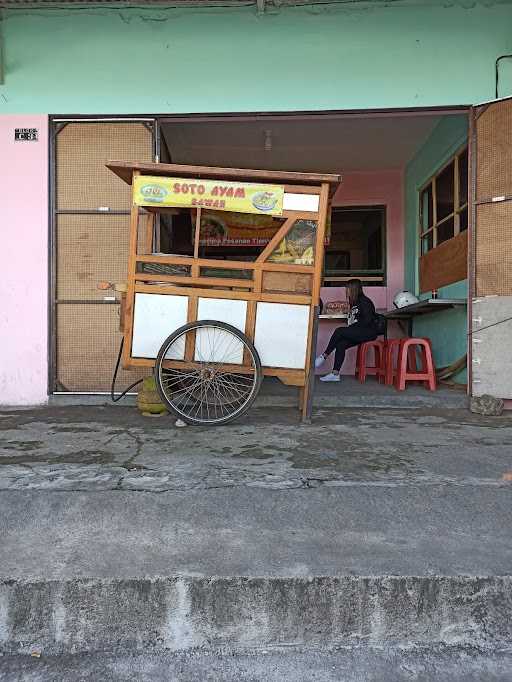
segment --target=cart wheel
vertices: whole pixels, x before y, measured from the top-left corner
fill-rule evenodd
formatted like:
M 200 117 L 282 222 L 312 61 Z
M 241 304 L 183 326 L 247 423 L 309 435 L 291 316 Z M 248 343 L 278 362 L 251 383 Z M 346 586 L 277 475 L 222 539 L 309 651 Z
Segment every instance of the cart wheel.
M 172 413 L 189 424 L 207 424 L 216 425 L 225 424 L 244 414 L 251 406 L 260 388 L 263 375 L 259 356 L 254 346 L 247 336 L 231 325 L 216 321 L 205 320 L 186 324 L 175 331 L 164 341 L 157 356 L 154 373 L 157 387 L 162 400 Z M 191 349 L 194 361 L 184 362 L 186 349 Z

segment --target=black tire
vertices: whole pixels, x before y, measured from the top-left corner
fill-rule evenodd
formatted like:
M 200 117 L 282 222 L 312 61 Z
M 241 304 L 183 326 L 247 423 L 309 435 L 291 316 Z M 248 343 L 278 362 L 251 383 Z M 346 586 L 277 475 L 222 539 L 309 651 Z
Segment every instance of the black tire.
M 154 371 L 156 386 L 163 403 L 171 413 L 188 424 L 199 425 L 219 425 L 226 424 L 242 416 L 252 405 L 260 389 L 263 376 L 260 358 L 253 344 L 245 334 L 230 324 L 212 320 L 201 320 L 184 325 L 172 333 L 163 343 L 157 356 Z M 228 334 L 237 339 L 249 354 L 253 371 L 250 376 L 235 371 L 231 372 L 221 368 L 230 363 L 201 359 L 194 363 L 201 366 L 195 369 L 164 368 L 163 363 L 171 349 L 183 345 L 185 348 L 187 333 L 205 330 L 210 341 L 210 332 L 223 335 Z M 209 345 L 213 355 L 215 351 L 215 336 L 213 346 Z

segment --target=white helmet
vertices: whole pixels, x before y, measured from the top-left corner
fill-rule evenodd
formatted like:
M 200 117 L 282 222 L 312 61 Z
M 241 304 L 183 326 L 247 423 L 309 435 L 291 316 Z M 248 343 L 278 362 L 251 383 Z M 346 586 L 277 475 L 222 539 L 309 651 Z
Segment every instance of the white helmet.
M 395 296 L 393 301 L 395 308 L 402 308 L 409 305 L 419 302 L 419 299 L 413 294 L 409 291 L 399 291 Z

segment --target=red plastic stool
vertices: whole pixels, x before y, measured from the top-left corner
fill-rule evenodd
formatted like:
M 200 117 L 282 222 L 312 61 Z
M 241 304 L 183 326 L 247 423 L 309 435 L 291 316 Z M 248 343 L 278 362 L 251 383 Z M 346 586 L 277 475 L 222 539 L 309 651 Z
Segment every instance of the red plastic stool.
M 407 381 L 423 381 L 426 387 L 432 391 L 436 390 L 436 378 L 431 346 L 431 341 L 427 338 L 407 338 L 400 341 L 395 387 L 399 390 L 405 390 Z M 418 370 L 416 363 L 416 351 L 420 350 L 421 366 Z
M 374 340 L 361 343 L 358 347 L 356 366 L 356 376 L 362 384 L 364 383 L 367 375 L 371 375 L 375 376 L 380 380 L 385 378 L 385 342 L 381 340 Z M 374 351 L 375 365 L 368 365 L 368 352 L 371 348 Z
M 399 338 L 395 339 L 387 339 L 385 342 L 385 347 L 384 354 L 385 358 L 384 365 L 385 369 L 384 382 L 387 385 L 393 385 L 397 372 L 399 350 L 402 339 Z M 393 362 L 396 355 L 397 360 L 396 364 Z
M 384 381 L 386 385 L 394 385 L 397 374 L 398 360 L 400 344 L 404 339 L 402 338 L 398 338 L 394 339 L 387 339 L 385 342 L 385 374 Z M 408 349 L 407 358 L 408 371 L 417 371 L 416 348 L 412 346 Z

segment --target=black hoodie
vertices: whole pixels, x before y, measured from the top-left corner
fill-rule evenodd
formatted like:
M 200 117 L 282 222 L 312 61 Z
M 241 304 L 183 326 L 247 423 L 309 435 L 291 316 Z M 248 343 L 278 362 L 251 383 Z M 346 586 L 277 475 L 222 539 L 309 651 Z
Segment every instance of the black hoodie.
M 362 294 L 358 299 L 355 305 L 350 310 L 348 321 L 348 325 L 358 328 L 368 328 L 373 329 L 376 324 L 376 313 L 374 304 L 366 295 Z

